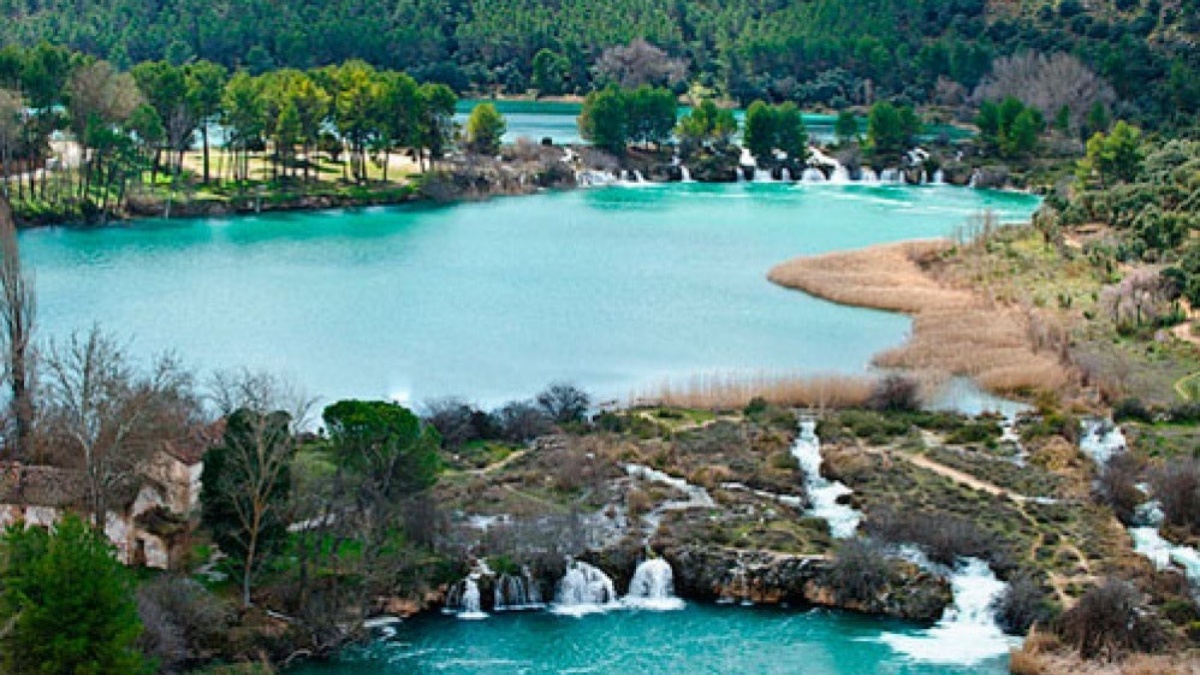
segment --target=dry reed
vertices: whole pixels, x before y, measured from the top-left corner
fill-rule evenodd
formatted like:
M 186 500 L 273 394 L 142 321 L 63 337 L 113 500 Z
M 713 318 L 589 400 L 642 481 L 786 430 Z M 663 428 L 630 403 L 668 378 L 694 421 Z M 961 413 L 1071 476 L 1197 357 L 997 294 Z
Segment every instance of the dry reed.
M 869 247 L 861 250 L 796 259 L 777 266 L 767 275 L 772 282 L 838 303 L 907 313 L 914 317 L 912 334 L 905 344 L 877 355 L 873 362 L 880 367 L 938 372 L 971 377 L 986 389 L 1001 394 L 1043 390 L 1058 390 L 1071 380 L 1068 370 L 1062 365 L 1059 349 L 1047 344 L 1044 336 L 1050 332 L 1041 316 L 1027 308 L 999 304 L 966 290 L 944 286 L 926 273 L 921 264 L 946 250 L 952 244 L 943 240 L 925 240 Z
M 716 410 L 731 410 L 744 408 L 753 398 L 761 398 L 770 403 L 783 406 L 825 409 L 862 406 L 870 396 L 875 382 L 872 378 L 834 375 L 813 376 L 780 374 L 711 373 L 691 377 L 681 381 L 668 380 L 649 390 L 638 392 L 631 397 L 631 405 L 657 405 Z

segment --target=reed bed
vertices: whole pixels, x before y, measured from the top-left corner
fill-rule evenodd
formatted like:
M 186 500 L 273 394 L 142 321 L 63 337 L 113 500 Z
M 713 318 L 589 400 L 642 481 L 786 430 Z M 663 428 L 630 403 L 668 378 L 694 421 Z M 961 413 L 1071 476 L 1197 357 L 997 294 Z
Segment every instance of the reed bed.
M 755 397 L 780 406 L 826 409 L 862 406 L 868 401 L 876 382 L 873 378 L 863 376 L 783 374 L 775 373 L 710 373 L 697 375 L 681 380 L 666 380 L 647 390 L 636 392 L 629 398 L 632 405 L 654 405 L 715 410 L 732 410 L 745 408 Z
M 772 269 L 768 276 L 772 282 L 842 304 L 907 313 L 914 317 L 912 334 L 905 344 L 875 356 L 875 366 L 973 377 L 983 388 L 1000 394 L 1025 393 L 1041 390 L 1059 390 L 1071 381 L 1070 371 L 1062 363 L 1061 353 L 1041 337 L 1047 331 L 1042 318 L 1027 308 L 998 303 L 967 290 L 944 286 L 923 270 L 921 263 L 947 249 L 952 243 L 942 240 L 926 240 L 869 247 L 856 251 L 834 253 L 789 261 Z

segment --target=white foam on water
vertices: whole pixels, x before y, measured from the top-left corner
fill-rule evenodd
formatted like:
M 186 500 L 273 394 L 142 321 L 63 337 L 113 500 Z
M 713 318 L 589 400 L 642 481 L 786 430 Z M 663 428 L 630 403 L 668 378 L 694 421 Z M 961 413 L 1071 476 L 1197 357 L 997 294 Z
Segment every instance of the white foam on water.
M 900 654 L 914 661 L 933 664 L 973 666 L 985 661 L 1007 655 L 1011 648 L 1019 644 L 1019 639 L 1004 634 L 996 622 L 992 612 L 992 604 L 1006 587 L 982 560 L 971 558 L 964 560 L 950 578 L 955 602 L 936 625 L 914 634 L 885 633 L 879 639 Z
M 855 509 L 837 501 L 842 497 L 852 493 L 851 489 L 838 481 L 830 481 L 821 476 L 820 469 L 822 462 L 820 451 L 820 441 L 815 432 L 815 422 L 811 420 L 803 420 L 800 424 L 800 431 L 791 449 L 791 453 L 801 466 L 805 476 L 807 490 L 811 505 L 809 512 L 813 516 L 824 519 L 829 523 L 831 534 L 836 538 L 848 538 L 854 535 L 862 519 L 861 514 Z

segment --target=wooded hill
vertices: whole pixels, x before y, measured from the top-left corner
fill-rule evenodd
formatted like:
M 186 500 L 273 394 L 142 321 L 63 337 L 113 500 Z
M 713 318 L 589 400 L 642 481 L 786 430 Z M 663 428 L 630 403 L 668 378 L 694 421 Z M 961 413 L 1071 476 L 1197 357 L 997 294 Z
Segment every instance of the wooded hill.
M 1074 0 L 1017 2 L 994 0 L 746 0 L 736 3 L 696 0 L 351 0 L 337 2 L 253 0 L 0 0 L 0 44 L 32 45 L 43 39 L 107 59 L 119 67 L 164 58 L 179 65 L 197 57 L 259 73 L 278 67 L 311 68 L 359 57 L 380 67 L 405 70 L 421 81 L 443 81 L 459 91 L 584 93 L 600 83 L 592 67 L 604 49 L 642 37 L 686 63 L 687 77 L 675 81 L 680 91 L 691 81 L 747 103 L 757 98 L 839 108 L 890 96 L 900 103 L 948 103 L 970 92 L 989 71 L 994 58 L 1027 50 L 1073 53 L 1111 84 L 1124 105 L 1116 114 L 1145 126 L 1188 124 L 1200 104 L 1200 0 Z

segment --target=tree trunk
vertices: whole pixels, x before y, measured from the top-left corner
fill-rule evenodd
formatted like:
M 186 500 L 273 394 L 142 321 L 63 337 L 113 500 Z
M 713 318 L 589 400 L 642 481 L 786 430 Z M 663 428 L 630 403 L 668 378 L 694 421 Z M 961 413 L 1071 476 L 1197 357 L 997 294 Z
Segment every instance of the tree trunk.
M 208 124 L 202 124 L 201 129 L 203 152 L 203 183 L 207 185 L 210 180 L 210 160 L 209 149 L 208 128 Z

